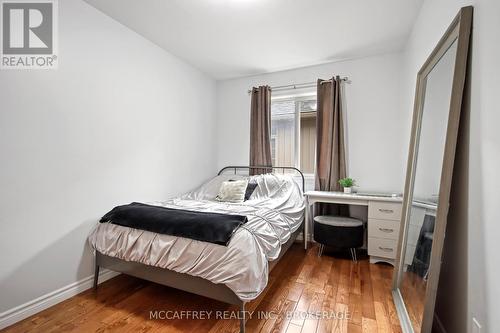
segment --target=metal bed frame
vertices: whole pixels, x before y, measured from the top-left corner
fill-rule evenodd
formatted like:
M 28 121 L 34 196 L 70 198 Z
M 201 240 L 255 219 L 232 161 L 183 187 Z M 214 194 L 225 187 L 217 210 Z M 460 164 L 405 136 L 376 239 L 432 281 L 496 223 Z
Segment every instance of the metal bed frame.
M 97 290 L 100 267 L 104 268 L 136 277 L 195 294 L 203 296 L 230 304 L 239 306 L 240 333 L 245 333 L 245 301 L 242 301 L 233 291 L 223 284 L 216 284 L 203 278 L 190 275 L 159 267 L 151 266 L 136 262 L 131 262 L 105 255 L 97 251 L 95 252 L 95 267 L 93 284 L 94 290 Z M 303 173 L 298 169 L 294 167 L 249 166 L 226 166 L 219 171 L 218 175 L 223 174 L 226 170 L 233 169 L 235 175 L 239 169 L 254 170 L 273 170 L 278 169 L 285 173 L 285 170 L 293 170 L 300 174 L 302 181 L 302 190 L 304 193 L 305 185 L 305 181 Z M 293 233 L 288 241 L 283 245 L 279 256 L 276 260 L 269 262 L 269 272 L 271 271 L 295 241 L 299 233 L 304 230 L 304 221 L 302 221 L 300 227 Z

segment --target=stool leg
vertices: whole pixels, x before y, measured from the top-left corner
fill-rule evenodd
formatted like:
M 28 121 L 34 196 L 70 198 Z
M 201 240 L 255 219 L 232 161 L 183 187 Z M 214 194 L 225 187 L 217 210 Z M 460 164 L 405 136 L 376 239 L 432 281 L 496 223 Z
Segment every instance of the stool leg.
M 351 255 L 353 262 L 357 262 L 356 249 L 354 248 L 350 248 Z
M 320 244 L 320 246 L 318 250 L 318 257 L 321 257 L 322 254 L 324 249 L 324 245 L 322 244 Z

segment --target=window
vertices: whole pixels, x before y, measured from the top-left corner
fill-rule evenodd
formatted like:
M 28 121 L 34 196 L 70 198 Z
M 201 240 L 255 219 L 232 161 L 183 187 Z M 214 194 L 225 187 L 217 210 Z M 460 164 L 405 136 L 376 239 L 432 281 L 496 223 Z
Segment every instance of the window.
M 272 163 L 276 166 L 294 166 L 300 169 L 302 172 L 310 174 L 314 173 L 315 159 L 316 135 L 316 95 L 308 95 L 310 96 L 281 97 L 273 98 L 271 102 L 271 145 Z

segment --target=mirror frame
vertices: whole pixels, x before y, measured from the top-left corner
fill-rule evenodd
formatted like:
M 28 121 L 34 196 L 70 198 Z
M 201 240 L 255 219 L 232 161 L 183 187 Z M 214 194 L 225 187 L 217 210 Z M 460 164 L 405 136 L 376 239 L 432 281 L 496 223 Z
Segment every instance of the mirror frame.
M 403 332 L 413 333 L 414 330 L 399 288 L 404 272 L 404 260 L 412 204 L 416 165 L 427 79 L 428 75 L 453 43 L 457 43 L 450 104 L 439 190 L 439 194 L 434 233 L 426 291 L 423 317 L 421 325 L 421 333 L 431 332 L 435 306 L 446 227 L 457 141 L 467 69 L 472 22 L 473 6 L 468 6 L 461 9 L 418 73 L 415 95 L 409 151 L 404 192 L 400 231 L 392 287 L 393 298 L 398 314 Z

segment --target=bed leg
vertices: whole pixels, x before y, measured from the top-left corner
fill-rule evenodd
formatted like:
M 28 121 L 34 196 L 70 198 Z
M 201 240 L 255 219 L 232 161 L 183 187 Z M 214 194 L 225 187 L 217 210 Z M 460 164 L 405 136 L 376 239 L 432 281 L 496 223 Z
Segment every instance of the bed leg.
M 97 258 L 97 254 L 96 252 L 95 259 L 95 268 L 94 272 L 93 289 L 96 290 L 97 290 L 98 283 L 99 271 L 100 267 L 99 267 Z
M 239 315 L 240 321 L 240 333 L 245 333 L 245 302 L 242 302 L 240 308 L 240 317 Z

